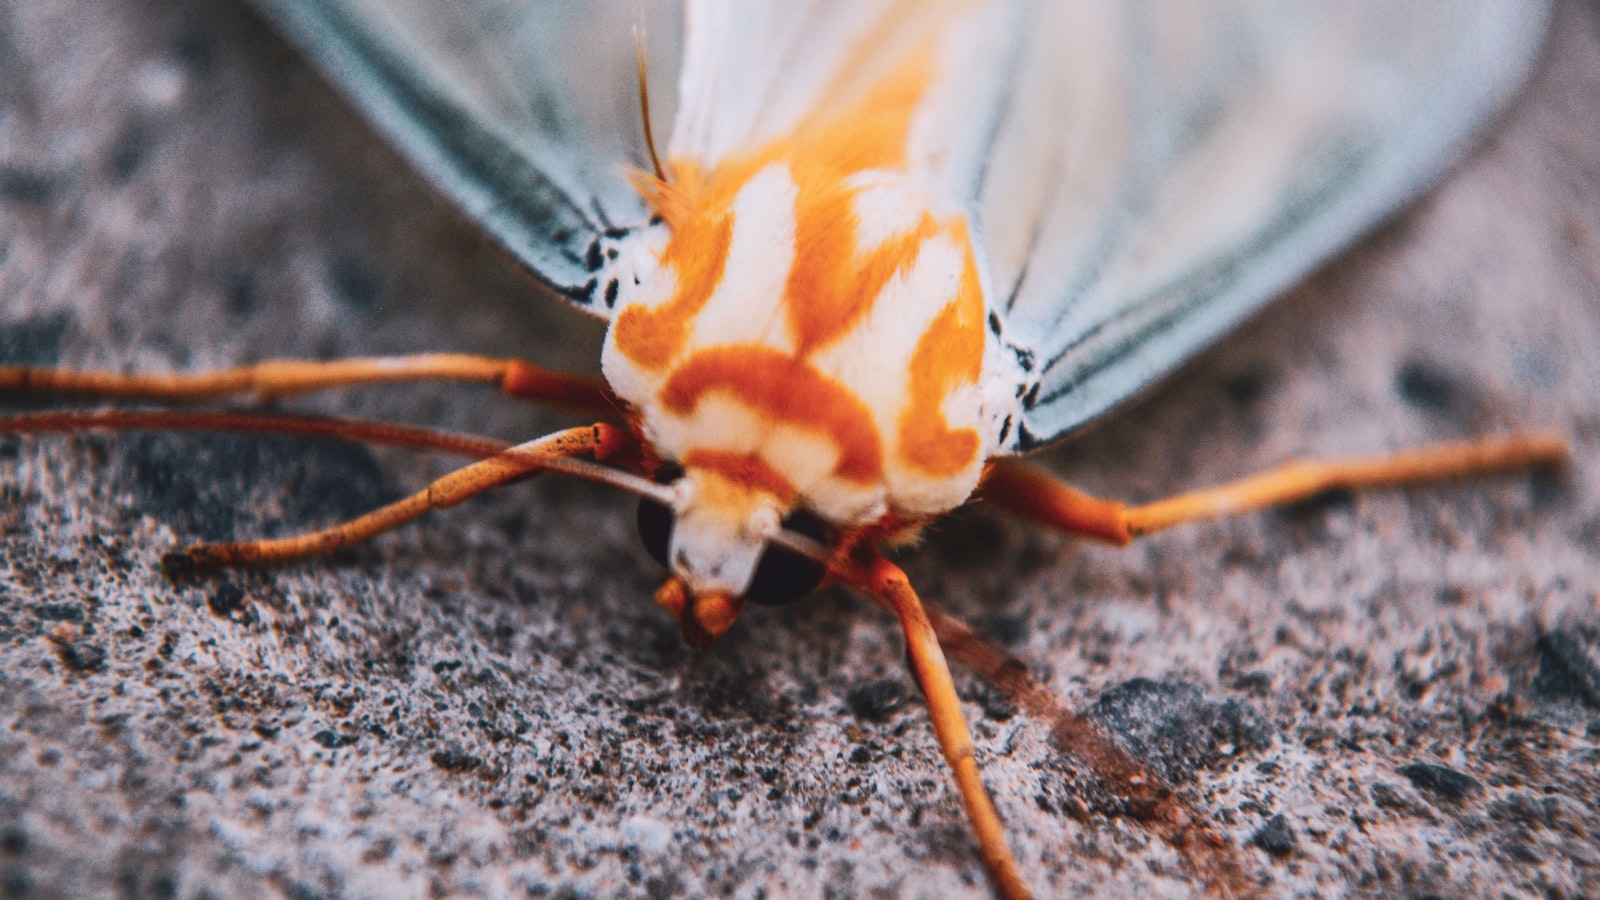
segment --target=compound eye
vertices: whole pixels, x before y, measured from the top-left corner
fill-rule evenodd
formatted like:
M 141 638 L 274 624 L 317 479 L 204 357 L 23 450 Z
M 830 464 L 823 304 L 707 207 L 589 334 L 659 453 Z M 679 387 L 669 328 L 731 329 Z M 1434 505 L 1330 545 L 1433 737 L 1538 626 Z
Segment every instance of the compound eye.
M 668 507 L 652 499 L 642 497 L 636 515 L 636 525 L 643 544 L 648 554 L 664 567 L 668 566 L 667 558 L 675 523 L 675 513 Z M 685 475 L 684 469 L 676 463 L 664 462 L 656 471 L 654 480 L 659 484 L 670 485 Z
M 795 602 L 811 593 L 827 574 L 824 566 L 783 546 L 768 544 L 764 549 L 749 587 L 745 595 L 750 602 L 765 606 L 781 606 Z M 782 521 L 784 528 L 825 544 L 828 539 L 828 529 L 818 517 L 803 510 L 792 513 Z

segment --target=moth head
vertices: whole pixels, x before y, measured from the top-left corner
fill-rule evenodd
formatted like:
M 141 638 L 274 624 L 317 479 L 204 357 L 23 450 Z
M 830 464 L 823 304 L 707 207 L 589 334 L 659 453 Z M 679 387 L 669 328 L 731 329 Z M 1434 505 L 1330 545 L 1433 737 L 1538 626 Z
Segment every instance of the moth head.
M 668 580 L 656 594 L 656 602 L 681 620 L 686 643 L 703 650 L 729 629 L 749 601 L 761 605 L 783 605 L 799 599 L 814 590 L 826 572 L 820 563 L 772 541 L 785 530 L 815 541 L 825 541 L 827 530 L 821 520 L 768 491 L 715 468 L 665 464 L 655 480 L 671 487 L 671 506 L 647 496 L 641 500 L 637 518 L 639 531 L 648 553 L 672 571 Z

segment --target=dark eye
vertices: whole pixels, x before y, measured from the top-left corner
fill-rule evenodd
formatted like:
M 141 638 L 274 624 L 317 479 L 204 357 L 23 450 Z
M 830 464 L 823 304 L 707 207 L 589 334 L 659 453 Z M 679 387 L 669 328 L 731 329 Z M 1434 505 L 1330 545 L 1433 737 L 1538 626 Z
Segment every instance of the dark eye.
M 797 601 L 812 592 L 825 576 L 825 568 L 814 560 L 797 554 L 787 548 L 769 544 L 763 552 L 745 597 L 751 602 L 765 606 L 781 606 Z M 828 536 L 826 526 L 816 516 L 804 511 L 796 511 L 784 519 L 783 527 L 826 544 Z
M 663 566 L 668 566 L 667 558 L 675 521 L 674 513 L 667 507 L 653 500 L 641 499 L 636 516 L 636 525 L 643 544 L 650 556 Z M 657 470 L 654 481 L 661 484 L 671 484 L 684 475 L 683 469 L 675 463 L 665 463 Z

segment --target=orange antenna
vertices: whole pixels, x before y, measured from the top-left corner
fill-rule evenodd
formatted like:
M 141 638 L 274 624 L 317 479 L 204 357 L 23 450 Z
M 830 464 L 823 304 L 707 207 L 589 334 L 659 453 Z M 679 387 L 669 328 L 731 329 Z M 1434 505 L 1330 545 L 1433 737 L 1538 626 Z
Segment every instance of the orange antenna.
M 636 23 L 633 27 L 634 44 L 643 133 L 655 177 L 663 184 L 669 181 L 659 157 L 653 134 L 650 106 L 647 67 L 647 61 L 644 30 Z

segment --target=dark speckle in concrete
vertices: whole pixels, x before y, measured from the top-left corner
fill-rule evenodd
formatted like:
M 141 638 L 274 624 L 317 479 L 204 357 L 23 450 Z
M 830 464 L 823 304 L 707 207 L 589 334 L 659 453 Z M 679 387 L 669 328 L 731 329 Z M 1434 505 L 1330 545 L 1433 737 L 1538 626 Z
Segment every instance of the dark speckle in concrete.
M 1250 843 L 1275 857 L 1286 857 L 1294 851 L 1298 837 L 1283 814 L 1278 814 L 1269 819 L 1251 836 Z
M 80 673 L 98 672 L 105 668 L 107 660 L 106 650 L 101 646 L 78 640 L 64 640 L 54 642 L 55 651 L 62 664 L 70 670 Z
M 34 607 L 34 612 L 39 618 L 50 621 L 82 622 L 84 618 L 84 610 L 81 605 L 74 603 L 45 603 Z
M 234 270 L 223 274 L 221 281 L 221 291 L 226 300 L 226 309 L 235 316 L 245 317 L 255 312 L 260 298 L 254 275 L 247 270 Z
M 1023 642 L 1029 633 L 1031 623 L 1027 614 L 1019 614 L 989 613 L 973 618 L 971 625 L 978 635 L 1006 647 L 1015 646 Z
M 1225 396 L 1231 405 L 1240 408 L 1253 407 L 1266 397 L 1278 380 L 1277 374 L 1271 370 L 1263 367 L 1251 367 L 1233 375 L 1223 382 L 1222 387 Z
M 845 696 L 852 713 L 860 718 L 872 721 L 885 721 L 904 706 L 908 699 L 905 686 L 901 681 L 894 679 L 880 679 L 852 689 Z
M 191 28 L 179 34 L 173 45 L 173 58 L 186 68 L 197 74 L 205 74 L 213 69 L 216 59 L 216 36 L 200 28 Z
M 484 762 L 479 758 L 456 747 L 434 752 L 430 757 L 433 764 L 443 771 L 453 774 L 463 774 L 479 767 Z
M 308 528 L 326 526 L 361 515 L 398 497 L 368 449 L 349 443 L 249 436 L 186 434 L 143 434 L 121 436 L 111 445 L 120 464 L 112 467 L 112 473 L 127 473 L 122 483 L 133 489 L 138 510 L 163 521 L 182 534 L 184 539 L 231 540 L 281 535 Z M 248 534 L 245 529 L 269 528 L 273 534 Z
M 72 319 L 66 312 L 27 317 L 19 320 L 0 323 L 0 365 L 24 365 L 41 366 L 58 362 L 62 340 Z
M 124 130 L 112 149 L 109 165 L 110 175 L 114 181 L 125 181 L 136 176 L 151 155 L 152 148 L 152 140 L 149 128 L 138 122 Z
M 243 608 L 247 600 L 244 590 L 232 581 L 225 581 L 218 585 L 208 594 L 207 601 L 208 606 L 214 614 L 223 617 L 229 617 Z
M 365 259 L 351 252 L 341 252 L 334 255 L 329 264 L 329 278 L 335 294 L 340 300 L 354 310 L 370 310 L 379 306 L 383 293 L 383 280 Z
M 1018 714 L 1019 706 L 1002 691 L 982 679 L 974 679 L 963 686 L 962 696 L 977 702 L 981 709 L 985 718 L 997 722 L 1008 721 Z
M 0 895 L 9 900 L 21 900 L 36 896 L 37 883 L 35 877 L 31 871 L 24 867 L 15 865 L 0 867 Z
M 39 171 L 12 166 L 0 165 L 0 200 L 28 206 L 44 206 L 50 203 L 58 188 L 57 180 L 51 176 Z
M 1267 747 L 1273 738 L 1262 717 L 1244 702 L 1231 699 L 1217 701 L 1193 683 L 1137 678 L 1122 683 L 1102 693 L 1087 710 L 1087 717 L 1127 752 L 1149 765 L 1164 781 L 1177 786 L 1190 780 L 1196 772 L 1226 758 Z
M 354 744 L 357 739 L 354 735 L 348 735 L 325 729 L 312 735 L 312 740 L 317 744 L 327 749 L 336 749 Z
M 1430 363 L 1411 360 L 1400 367 L 1395 380 L 1396 390 L 1405 402 L 1415 408 L 1429 412 L 1442 413 L 1457 409 L 1464 399 L 1464 392 L 1452 377 L 1444 370 Z
M 1417 762 L 1400 767 L 1398 771 L 1420 790 L 1437 798 L 1453 802 L 1461 801 L 1481 788 L 1481 784 L 1474 778 L 1451 768 L 1433 763 Z
M 1547 697 L 1574 699 L 1592 708 L 1600 709 L 1600 668 L 1595 659 L 1595 641 L 1578 630 L 1557 628 L 1544 633 L 1538 639 L 1539 666 L 1533 682 L 1534 690 Z

